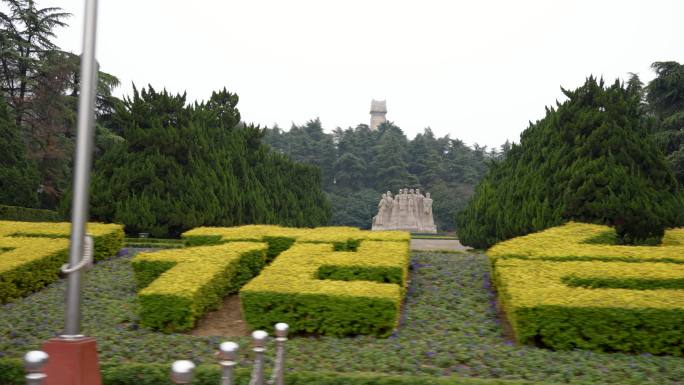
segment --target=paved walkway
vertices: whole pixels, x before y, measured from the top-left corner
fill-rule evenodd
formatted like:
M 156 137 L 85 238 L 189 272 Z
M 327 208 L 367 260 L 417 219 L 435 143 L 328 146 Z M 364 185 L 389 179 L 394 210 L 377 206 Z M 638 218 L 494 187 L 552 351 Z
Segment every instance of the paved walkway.
M 464 246 L 457 240 L 431 239 L 411 239 L 411 250 L 440 250 L 459 251 L 463 251 L 471 248 Z

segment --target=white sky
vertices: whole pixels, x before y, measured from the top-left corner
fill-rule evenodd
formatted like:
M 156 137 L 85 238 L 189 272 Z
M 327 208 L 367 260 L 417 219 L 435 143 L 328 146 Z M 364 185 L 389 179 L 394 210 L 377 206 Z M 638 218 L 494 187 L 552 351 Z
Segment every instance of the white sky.
M 652 79 L 651 62 L 673 60 L 684 62 L 684 1 L 678 0 L 528 0 L 414 1 L 392 0 L 190 0 L 100 0 L 98 54 L 102 69 L 122 79 L 119 95 L 130 93 L 132 83 L 178 92 L 187 91 L 189 100 L 203 99 L 224 86 L 240 96 L 239 108 L 244 120 L 270 126 L 277 122 L 283 129 L 319 116 L 326 130 L 368 123 L 371 98 L 387 99 L 389 117 L 411 137 L 429 125 L 438 136 L 449 134 L 466 142 L 498 146 L 507 139 L 516 140 L 529 121 L 543 117 L 544 107 L 563 97 L 559 87 L 576 88 L 589 74 L 602 75 L 611 82 L 636 71 L 644 81 Z M 73 14 L 68 28 L 57 31 L 60 48 L 77 53 L 81 51 L 83 0 L 38 0 L 38 6 L 58 6 Z

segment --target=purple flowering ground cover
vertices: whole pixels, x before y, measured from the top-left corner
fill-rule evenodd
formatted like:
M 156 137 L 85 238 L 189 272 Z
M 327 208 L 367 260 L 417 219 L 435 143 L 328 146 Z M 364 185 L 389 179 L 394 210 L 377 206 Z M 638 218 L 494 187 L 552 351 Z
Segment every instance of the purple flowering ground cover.
M 578 350 L 558 352 L 527 346 L 516 346 L 506 339 L 494 306 L 494 296 L 489 279 L 490 268 L 486 256 L 480 253 L 452 254 L 420 252 L 412 254 L 412 273 L 400 329 L 387 339 L 362 336 L 350 338 L 318 337 L 296 337 L 288 341 L 287 370 L 353 372 L 357 371 L 436 376 L 451 375 L 486 378 L 518 379 L 577 384 L 684 384 L 684 358 L 663 356 L 598 353 Z M 101 360 L 109 363 L 132 362 L 151 362 L 168 363 L 176 359 L 191 359 L 199 364 L 215 362 L 214 352 L 222 337 L 198 337 L 181 334 L 168 335 L 139 328 L 135 308 L 135 291 L 129 256 L 124 256 L 100 263 L 88 273 L 84 287 L 83 329 L 85 334 L 97 337 Z M 39 347 L 41 342 L 59 332 L 63 324 L 63 294 L 66 283 L 62 280 L 31 296 L 10 304 L 0 306 L 0 357 L 19 357 L 25 352 Z M 241 365 L 249 366 L 248 338 L 234 338 L 243 348 Z

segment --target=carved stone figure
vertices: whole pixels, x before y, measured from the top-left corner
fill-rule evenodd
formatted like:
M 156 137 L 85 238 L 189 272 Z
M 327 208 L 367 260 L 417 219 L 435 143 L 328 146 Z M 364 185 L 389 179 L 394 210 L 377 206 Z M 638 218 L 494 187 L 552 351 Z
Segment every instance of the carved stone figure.
M 424 229 L 428 232 L 436 232 L 436 227 L 434 223 L 432 206 L 433 202 L 431 198 L 430 193 L 426 193 L 426 195 L 423 201 L 423 218 L 429 218 L 430 222 L 424 225 Z
M 405 188 L 399 190 L 398 194 L 393 197 L 391 191 L 387 191 L 382 197 L 378 205 L 378 214 L 373 218 L 372 225 L 372 230 L 400 230 L 423 233 L 436 233 L 436 228 L 434 221 L 432 208 L 433 200 L 428 192 L 424 197 L 418 189 L 411 189 Z
M 418 224 L 419 227 L 422 227 L 422 223 L 423 217 L 420 213 L 423 213 L 424 202 L 424 196 L 420 193 L 420 189 L 416 189 L 416 195 L 415 199 L 416 205 L 416 212 L 419 213 L 417 216 Z
M 432 215 L 432 205 L 433 199 L 432 201 L 430 193 L 426 193 L 426 196 L 423 201 L 424 211 L 423 211 L 425 215 Z
M 408 212 L 406 217 L 405 228 L 411 231 L 418 231 L 416 204 L 414 198 L 414 194 L 408 194 L 407 205 Z
M 408 195 L 404 193 L 400 195 L 399 200 L 399 214 L 398 227 L 400 228 L 404 228 L 406 227 L 408 212 Z
M 385 199 L 386 203 L 384 214 L 383 222 L 385 225 L 389 224 L 391 219 L 392 209 L 394 205 L 394 200 L 390 191 L 387 191 Z
M 387 194 L 383 194 L 381 199 L 378 205 L 378 214 L 374 217 L 373 218 L 373 227 L 378 226 L 384 226 L 385 214 L 387 210 Z

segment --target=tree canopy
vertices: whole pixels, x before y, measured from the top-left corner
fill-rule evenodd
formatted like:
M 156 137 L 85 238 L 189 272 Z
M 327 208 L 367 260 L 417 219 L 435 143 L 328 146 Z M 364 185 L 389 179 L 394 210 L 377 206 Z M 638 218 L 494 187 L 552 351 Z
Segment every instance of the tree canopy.
M 80 57 L 71 53 L 62 51 L 53 41 L 57 27 L 67 27 L 65 20 L 71 15 L 56 7 L 40 8 L 35 1 L 15 0 L 2 0 L 6 12 L 0 12 L 0 91 L 11 112 L 29 158 L 36 164 L 40 186 L 38 200 L 30 205 L 53 209 L 57 207 L 70 183 L 78 92 L 80 84 Z M 100 156 L 104 151 L 121 138 L 109 130 L 110 123 L 109 118 L 118 99 L 112 96 L 112 91 L 119 83 L 117 78 L 100 71 L 98 77 L 96 112 L 97 117 L 96 138 L 96 156 Z
M 486 162 L 502 154 L 479 146 L 472 148 L 459 141 L 448 136 L 437 138 L 429 127 L 412 140 L 408 139 L 402 130 L 391 122 L 382 123 L 377 130 L 372 130 L 365 124 L 346 129 L 337 128 L 331 133 L 324 133 L 320 119 L 314 119 L 301 126 L 293 125 L 289 132 L 276 127 L 266 130 L 265 141 L 275 149 L 297 161 L 317 166 L 323 172 L 322 186 L 330 199 L 333 209 L 331 224 L 355 226 L 365 228 L 370 227 L 372 218 L 377 212 L 377 204 L 382 193 L 388 190 L 396 191 L 400 188 L 417 188 L 431 192 L 435 203 L 433 210 L 438 227 L 442 230 L 454 230 L 456 213 L 464 207 L 476 184 L 486 171 Z
M 39 176 L 35 163 L 28 159 L 25 145 L 21 137 L 20 132 L 10 111 L 4 100 L 0 97 L 0 204 L 29 207 L 34 207 L 38 203 Z
M 649 110 L 655 115 L 657 126 L 655 136 L 657 142 L 666 155 L 669 163 L 680 183 L 684 186 L 684 65 L 671 61 L 666 62 L 656 62 L 651 65 L 657 76 L 647 85 L 647 98 Z
M 639 92 L 618 82 L 606 87 L 603 83 L 590 76 L 584 85 L 573 91 L 562 90 L 569 100 L 552 108 L 548 108 L 543 119 L 529 126 L 521 135 L 520 144 L 514 144 L 504 159 L 493 163 L 489 172 L 477 188 L 467 208 L 458 218 L 461 243 L 482 249 L 502 240 L 540 230 L 571 220 L 599 223 L 615 226 L 621 241 L 627 243 L 648 241 L 662 237 L 665 228 L 684 224 L 684 196 L 663 155 L 656 146 L 643 122 L 640 96 Z
M 111 222 L 125 223 L 128 232 L 148 232 L 156 236 L 175 236 L 188 229 L 202 225 L 227 226 L 254 223 L 268 223 L 295 226 L 315 226 L 327 223 L 330 215 L 330 207 L 320 187 L 320 172 L 315 167 L 295 163 L 284 156 L 273 152 L 260 141 L 263 133 L 258 127 L 241 125 L 236 95 L 223 90 L 213 94 L 207 103 L 186 105 L 185 95 L 172 95 L 165 91 L 159 92 L 150 87 L 126 99 L 116 110 L 112 118 L 122 130 L 123 141 L 117 143 L 96 162 L 91 191 L 92 216 L 96 219 Z

